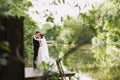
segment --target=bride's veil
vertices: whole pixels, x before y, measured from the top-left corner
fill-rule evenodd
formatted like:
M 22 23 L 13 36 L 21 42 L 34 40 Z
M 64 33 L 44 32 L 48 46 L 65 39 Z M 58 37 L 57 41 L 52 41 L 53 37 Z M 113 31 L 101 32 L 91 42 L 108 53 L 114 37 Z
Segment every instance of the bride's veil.
M 43 37 L 42 44 L 44 54 L 49 58 L 49 54 L 47 42 L 45 37 Z
M 52 71 L 58 71 L 55 60 L 49 56 L 49 50 L 48 50 L 48 45 L 47 44 L 46 38 L 43 36 L 43 38 L 41 39 L 41 42 L 42 42 L 42 47 L 39 48 L 39 52 L 38 52 L 38 64 L 37 64 L 39 66 L 44 61 L 46 63 L 52 64 L 53 66 L 50 68 Z M 54 64 L 54 65 L 53 64 Z
M 47 42 L 44 36 L 41 40 L 41 42 L 42 46 L 39 48 L 37 62 L 38 67 L 42 62 L 49 63 L 50 62 L 50 58 L 48 48 Z

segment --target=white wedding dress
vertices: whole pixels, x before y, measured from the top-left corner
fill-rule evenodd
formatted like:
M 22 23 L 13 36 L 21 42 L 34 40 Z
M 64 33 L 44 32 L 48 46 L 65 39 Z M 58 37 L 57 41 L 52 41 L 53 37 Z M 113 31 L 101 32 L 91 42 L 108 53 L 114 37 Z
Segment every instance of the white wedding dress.
M 48 64 L 53 65 L 50 69 L 52 71 L 58 71 L 57 67 L 56 62 L 53 58 L 50 58 L 48 48 L 47 42 L 44 36 L 41 40 L 41 46 L 39 47 L 37 61 L 37 66 L 39 67 L 42 62 L 46 63 L 50 63 Z
M 40 42 L 41 46 L 39 48 L 38 53 L 37 62 L 37 66 L 39 66 L 42 62 L 49 63 L 50 61 L 50 59 L 48 49 L 47 43 L 45 38 L 44 36 L 41 40 L 41 44 Z

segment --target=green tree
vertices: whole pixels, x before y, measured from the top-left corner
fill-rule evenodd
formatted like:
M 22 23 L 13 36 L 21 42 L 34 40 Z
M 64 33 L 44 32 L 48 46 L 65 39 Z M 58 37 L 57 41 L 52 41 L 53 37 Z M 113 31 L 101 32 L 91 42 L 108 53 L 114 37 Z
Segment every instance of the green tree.
M 27 0 L 1 0 L 0 3 L 1 7 L 0 5 L 0 13 L 1 11 L 0 15 L 9 16 L 19 17 L 27 15 L 26 14 L 26 12 L 30 6 L 32 6 L 31 2 Z
M 120 66 L 119 63 L 119 59 L 118 59 L 120 55 L 119 52 L 119 48 L 120 50 L 119 45 L 120 47 L 119 42 L 120 44 L 119 37 L 120 39 L 119 33 L 119 29 L 120 29 L 119 25 L 120 23 L 118 19 L 120 12 L 119 8 L 118 8 L 113 4 L 110 2 L 109 1 L 109 6 L 105 7 L 105 5 L 106 3 L 101 6 L 97 11 L 101 11 L 99 12 L 101 13 L 99 18 L 97 19 L 97 23 L 95 27 L 96 31 L 96 35 L 95 36 L 92 40 L 92 41 L 94 48 L 93 50 L 95 54 L 94 55 L 95 59 L 96 57 L 96 66 L 100 67 L 99 68 L 99 74 L 103 74 L 106 76 L 102 77 L 96 77 L 101 80 L 104 79 L 110 79 L 115 80 L 120 78 L 119 73 L 120 73 L 120 69 L 118 67 Z M 104 7 L 104 11 L 103 9 L 102 7 Z M 108 2 L 107 3 L 108 5 Z M 115 71 L 117 72 L 114 72 Z M 114 74 L 116 75 L 113 75 Z

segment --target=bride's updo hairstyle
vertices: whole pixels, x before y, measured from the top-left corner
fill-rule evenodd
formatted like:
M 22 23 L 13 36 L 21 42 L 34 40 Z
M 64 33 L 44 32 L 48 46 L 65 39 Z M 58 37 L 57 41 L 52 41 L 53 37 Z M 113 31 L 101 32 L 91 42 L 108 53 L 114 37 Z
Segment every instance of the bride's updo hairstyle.
M 44 34 L 40 33 L 41 38 L 43 38 Z

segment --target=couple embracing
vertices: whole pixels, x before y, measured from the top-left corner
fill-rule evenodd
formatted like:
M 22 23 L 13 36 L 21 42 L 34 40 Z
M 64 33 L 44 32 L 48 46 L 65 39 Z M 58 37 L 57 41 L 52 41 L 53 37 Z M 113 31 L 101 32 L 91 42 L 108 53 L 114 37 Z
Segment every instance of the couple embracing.
M 35 35 L 33 37 L 34 53 L 33 62 L 33 68 L 36 69 L 38 65 L 39 66 L 42 62 L 44 62 L 48 63 L 50 60 L 48 49 L 47 43 L 45 38 L 44 34 L 43 34 L 38 31 L 36 31 Z

